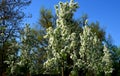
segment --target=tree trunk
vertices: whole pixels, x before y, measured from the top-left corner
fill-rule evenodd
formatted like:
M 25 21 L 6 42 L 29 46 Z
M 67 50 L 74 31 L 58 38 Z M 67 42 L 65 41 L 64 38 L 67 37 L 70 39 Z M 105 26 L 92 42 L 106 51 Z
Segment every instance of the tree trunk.
M 31 76 L 29 72 L 28 71 L 26 76 Z
M 62 67 L 61 72 L 62 70 L 62 76 L 64 76 L 64 60 L 62 63 Z
M 0 72 L 0 76 L 3 76 L 4 68 L 5 70 L 4 63 L 4 45 L 2 43 L 1 52 L 1 63 L 0 64 L 1 68 Z

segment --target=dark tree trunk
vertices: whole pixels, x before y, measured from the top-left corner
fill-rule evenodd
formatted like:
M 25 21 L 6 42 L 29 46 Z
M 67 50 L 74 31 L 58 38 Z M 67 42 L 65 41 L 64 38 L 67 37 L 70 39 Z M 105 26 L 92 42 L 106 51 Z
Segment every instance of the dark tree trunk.
M 64 76 L 69 76 L 73 68 L 68 68 L 70 67 L 66 68 L 65 67 Z

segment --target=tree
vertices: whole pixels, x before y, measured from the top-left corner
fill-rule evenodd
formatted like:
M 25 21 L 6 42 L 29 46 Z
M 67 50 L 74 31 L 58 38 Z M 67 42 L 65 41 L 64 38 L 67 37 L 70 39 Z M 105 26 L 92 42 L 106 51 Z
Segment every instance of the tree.
M 104 29 L 100 28 L 100 26 L 99 22 L 94 23 L 93 21 L 90 25 L 89 23 L 92 33 L 93 32 L 94 34 L 95 32 L 100 41 L 105 41 L 106 37 L 105 39 L 105 33 Z
M 43 8 L 41 8 L 40 11 L 40 16 L 39 23 L 41 26 L 42 27 L 45 29 L 49 28 L 50 27 L 55 27 L 56 25 L 55 20 L 56 22 L 56 17 L 52 15 L 52 14 L 51 10 Z
M 120 62 L 120 47 L 117 47 L 115 51 L 114 64 L 114 70 L 112 75 L 114 75 L 119 76 L 120 74 L 120 64 L 119 66 Z
M 37 66 L 38 70 L 37 74 L 42 74 L 44 70 L 43 65 L 43 64 L 46 60 L 46 51 L 48 51 L 44 48 L 48 46 L 48 39 L 45 39 L 44 37 L 46 34 L 46 29 L 50 27 L 54 28 L 55 26 L 55 21 L 54 23 L 55 19 L 55 18 L 52 14 L 51 10 L 43 8 L 41 8 L 40 11 L 40 17 L 37 24 L 37 29 L 35 26 L 31 31 L 32 33 L 36 35 L 36 37 L 35 37 L 39 43 L 39 50 L 37 50 L 37 56 L 38 54 L 37 59 L 38 62 L 35 64 L 39 65 Z M 41 28 L 38 28 L 39 27 Z
M 16 32 L 17 31 L 21 28 L 20 27 L 19 25 L 21 21 L 22 21 L 25 16 L 24 12 L 22 12 L 23 7 L 28 5 L 32 2 L 29 0 L 24 1 L 18 0 L 12 0 L 6 1 L 8 0 L 2 0 L 0 3 L 0 12 L 1 10 L 0 16 L 0 20 L 1 24 L 0 22 L 0 27 L 3 28 L 0 32 L 1 34 L 5 34 L 4 35 L 0 37 L 0 42 L 4 43 L 2 42 L 4 42 L 10 37 L 14 36 Z
M 43 8 L 42 9 L 41 7 L 40 12 L 39 24 L 41 28 L 39 29 L 37 30 L 39 31 L 35 31 L 38 33 L 38 38 L 41 45 L 40 49 L 41 47 L 41 51 L 43 54 L 42 53 L 43 58 L 40 57 L 40 58 L 42 62 L 42 65 L 46 59 L 46 51 L 48 50 L 44 49 L 47 45 L 48 47 L 48 39 L 45 39 L 44 37 L 46 34 L 46 29 L 50 27 L 54 28 L 56 25 L 55 26 L 55 21 L 56 19 L 54 15 L 53 17 L 51 10 Z
M 75 61 L 74 66 L 76 66 L 76 69 L 77 67 L 79 72 L 79 69 L 82 69 L 84 73 L 82 74 L 86 75 L 88 74 L 90 76 L 94 76 L 101 73 L 103 70 L 106 74 L 107 72 L 112 73 L 112 62 L 110 50 L 106 49 L 108 48 L 104 46 L 104 49 L 103 46 L 102 41 L 101 41 L 98 39 L 96 34 L 92 32 L 92 30 L 89 26 L 85 26 L 83 29 L 83 33 L 80 34 L 80 42 L 81 44 L 79 52 L 79 58 L 76 57 L 76 54 L 71 55 L 71 57 L 74 61 L 74 63 Z
M 76 40 L 79 40 L 79 33 L 81 32 L 81 28 L 80 30 L 78 23 L 77 25 L 77 21 L 76 23 L 73 18 L 73 13 L 77 10 L 75 9 L 79 7 L 78 6 L 77 3 L 74 3 L 73 0 L 71 0 L 69 4 L 68 2 L 64 3 L 60 2 L 58 7 L 58 5 L 56 5 L 56 14 L 58 18 L 56 21 L 56 27 L 55 29 L 51 28 L 51 27 L 47 29 L 47 33 L 46 37 L 49 39 L 48 44 L 47 51 L 48 59 L 44 64 L 47 70 L 48 71 L 52 73 L 52 71 L 56 72 L 59 73 L 59 71 L 62 75 L 63 76 L 68 76 L 70 72 L 73 67 L 73 63 L 72 59 L 70 59 L 71 52 L 72 54 L 76 49 L 76 51 L 80 48 L 75 46 L 77 46 L 80 45 L 78 41 Z M 75 40 L 77 41 L 74 41 Z M 52 70 L 51 69 L 52 67 Z
M 80 67 L 78 68 L 83 68 L 84 71 L 95 71 L 95 73 L 101 70 L 97 67 L 101 65 L 100 61 L 101 63 L 101 55 L 102 55 L 100 50 L 102 47 L 101 48 L 101 43 L 97 38 L 95 34 L 91 32 L 91 29 L 87 26 L 85 26 L 83 30 L 83 33 L 80 34 L 80 40 L 81 38 L 80 42 L 81 44 L 79 53 L 80 55 L 80 59 L 77 60 L 76 66 Z
M 0 66 L 0 68 L 2 68 L 0 71 L 1 76 L 2 76 L 2 74 L 5 70 L 5 66 L 7 66 L 3 63 L 6 57 L 7 57 L 6 55 L 7 51 L 6 51 L 7 49 L 5 47 L 7 42 L 9 42 L 9 41 L 12 37 L 16 37 L 18 36 L 18 32 L 20 29 L 20 24 L 22 20 L 25 16 L 24 12 L 22 12 L 23 7 L 29 5 L 31 2 L 31 0 L 21 1 L 23 0 L 2 0 L 0 3 L 0 48 L 1 46 L 0 55 L 0 63 L 1 61 Z
M 32 75 L 33 74 L 37 74 L 39 72 L 41 65 L 37 63 L 39 63 L 39 55 L 41 55 L 39 51 L 40 51 L 39 46 L 40 48 L 39 42 L 36 36 L 36 34 L 34 34 L 33 30 L 30 28 L 28 24 L 27 24 L 23 31 L 19 32 L 21 33 L 20 36 L 21 37 L 19 43 L 17 42 L 18 45 L 14 47 L 18 47 L 19 52 L 19 56 L 17 56 L 13 54 L 11 54 L 12 56 L 13 57 L 9 56 L 8 55 L 9 59 L 5 61 L 8 65 L 9 63 L 9 66 L 10 74 L 19 75 L 23 74 L 24 75 L 28 74 Z M 13 46 L 12 48 L 14 48 Z

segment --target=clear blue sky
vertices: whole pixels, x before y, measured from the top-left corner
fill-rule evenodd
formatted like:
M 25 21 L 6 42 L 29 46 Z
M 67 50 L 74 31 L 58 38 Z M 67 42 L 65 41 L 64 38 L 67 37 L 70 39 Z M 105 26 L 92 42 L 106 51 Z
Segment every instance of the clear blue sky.
M 76 17 L 78 18 L 84 14 L 88 14 L 89 19 L 87 19 L 91 22 L 94 22 L 99 21 L 100 24 L 102 28 L 104 28 L 107 33 L 107 35 L 110 34 L 112 36 L 113 42 L 115 45 L 120 46 L 120 0 L 75 0 L 77 3 L 78 1 L 78 3 L 80 7 L 75 14 L 75 18 Z M 32 18 L 27 20 L 26 21 L 26 22 L 31 24 L 32 26 L 38 22 L 39 16 L 39 12 L 41 7 L 46 7 L 44 8 L 52 9 L 53 13 L 55 13 L 54 6 L 54 5 L 58 4 L 59 1 L 64 1 L 62 2 L 68 1 L 70 0 L 32 0 L 32 2 L 30 6 L 26 9 L 26 12 L 32 14 Z

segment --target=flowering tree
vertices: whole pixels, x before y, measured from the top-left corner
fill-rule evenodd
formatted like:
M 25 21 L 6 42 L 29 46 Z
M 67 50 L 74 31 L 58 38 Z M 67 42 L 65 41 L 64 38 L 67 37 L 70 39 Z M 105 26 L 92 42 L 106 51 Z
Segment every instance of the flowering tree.
M 109 50 L 107 48 L 106 52 L 105 49 L 108 47 L 104 47 L 103 49 L 103 45 L 102 41 L 100 41 L 95 33 L 90 30 L 92 29 L 88 26 L 86 26 L 87 22 L 86 20 L 85 23 L 85 27 L 83 27 L 83 29 L 82 34 L 80 29 L 73 19 L 73 15 L 76 10 L 77 7 L 78 9 L 78 4 L 71 0 L 69 4 L 68 2 L 64 3 L 60 2 L 59 5 L 56 6 L 56 14 L 58 17 L 57 21 L 56 19 L 56 23 L 57 25 L 55 29 L 54 29 L 51 27 L 47 29 L 47 35 L 44 37 L 49 39 L 48 43 L 48 47 L 45 49 L 49 50 L 47 52 L 48 56 L 48 60 L 44 63 L 44 65 L 49 72 L 53 71 L 58 73 L 61 72 L 62 74 L 62 76 L 68 76 L 68 74 L 65 75 L 64 72 L 67 73 L 66 70 L 70 70 L 69 72 L 73 73 L 73 72 L 76 68 L 78 72 L 81 69 L 85 71 L 87 75 L 87 72 L 92 72 L 91 76 L 92 75 L 95 75 L 100 73 L 101 72 L 109 73 L 112 72 L 112 64 L 110 59 L 111 59 Z M 106 60 L 103 59 L 107 58 L 106 59 Z M 80 33 L 80 37 L 79 35 Z M 51 69 L 52 67 L 52 71 Z M 77 27 L 79 28 L 76 28 Z
M 21 30 L 21 40 L 20 38 L 21 41 L 19 45 L 19 50 L 21 54 L 20 55 L 19 60 L 16 64 L 20 67 L 21 67 L 26 70 L 23 72 L 32 73 L 34 72 L 34 74 L 37 69 L 36 65 L 37 61 L 36 63 L 37 59 L 37 55 L 39 48 L 38 50 L 39 46 L 39 43 L 36 38 L 36 34 L 35 36 L 32 32 L 32 29 L 30 28 L 28 24 L 27 23 L 26 28 L 25 26 L 23 33 Z
M 78 25 L 73 19 L 73 14 L 76 10 L 77 7 L 78 9 L 78 4 L 73 2 L 73 0 L 71 0 L 69 4 L 68 2 L 64 3 L 60 2 L 58 7 L 58 5 L 56 5 L 56 14 L 58 18 L 56 21 L 56 25 L 57 25 L 55 29 L 54 29 L 51 27 L 47 29 L 47 35 L 45 37 L 49 39 L 48 44 L 49 42 L 48 48 L 47 46 L 48 54 L 48 59 L 44 64 L 48 71 L 51 71 L 51 67 L 54 71 L 58 72 L 62 72 L 62 75 L 64 75 L 64 73 L 66 70 L 70 70 L 72 68 L 73 62 L 71 58 L 70 57 L 71 53 L 75 52 L 75 51 L 79 50 L 79 47 L 76 46 L 80 45 L 80 42 L 78 42 L 79 38 L 79 34 L 81 30 Z
M 78 66 L 77 67 L 82 69 L 83 71 L 84 69 L 85 74 L 89 74 L 89 75 L 93 76 L 97 74 L 100 74 L 101 72 L 105 72 L 105 74 L 113 72 L 112 71 L 112 61 L 110 51 L 106 46 L 103 47 L 102 41 L 101 41 L 98 39 L 96 34 L 92 32 L 89 26 L 85 26 L 83 29 L 83 33 L 80 34 L 80 42 L 81 44 L 79 52 L 79 58 L 75 56 L 77 55 L 75 54 L 71 55 L 71 57 L 74 61 L 74 63 L 75 61 L 74 66 Z
M 20 40 L 16 43 L 12 43 L 14 44 L 10 47 L 13 48 L 9 50 L 13 50 L 14 48 L 18 48 L 15 50 L 17 50 L 20 52 L 16 55 L 11 54 L 5 62 L 8 64 L 9 64 L 10 74 L 14 74 L 15 76 L 15 74 L 20 75 L 18 74 L 23 74 L 25 75 L 30 73 L 31 74 L 35 73 L 35 74 L 37 73 L 40 66 L 38 63 L 38 58 L 40 53 L 39 52 L 39 43 L 35 34 L 32 33 L 32 29 L 28 26 L 30 25 L 26 25 L 26 26 L 22 32 L 21 30 Z

